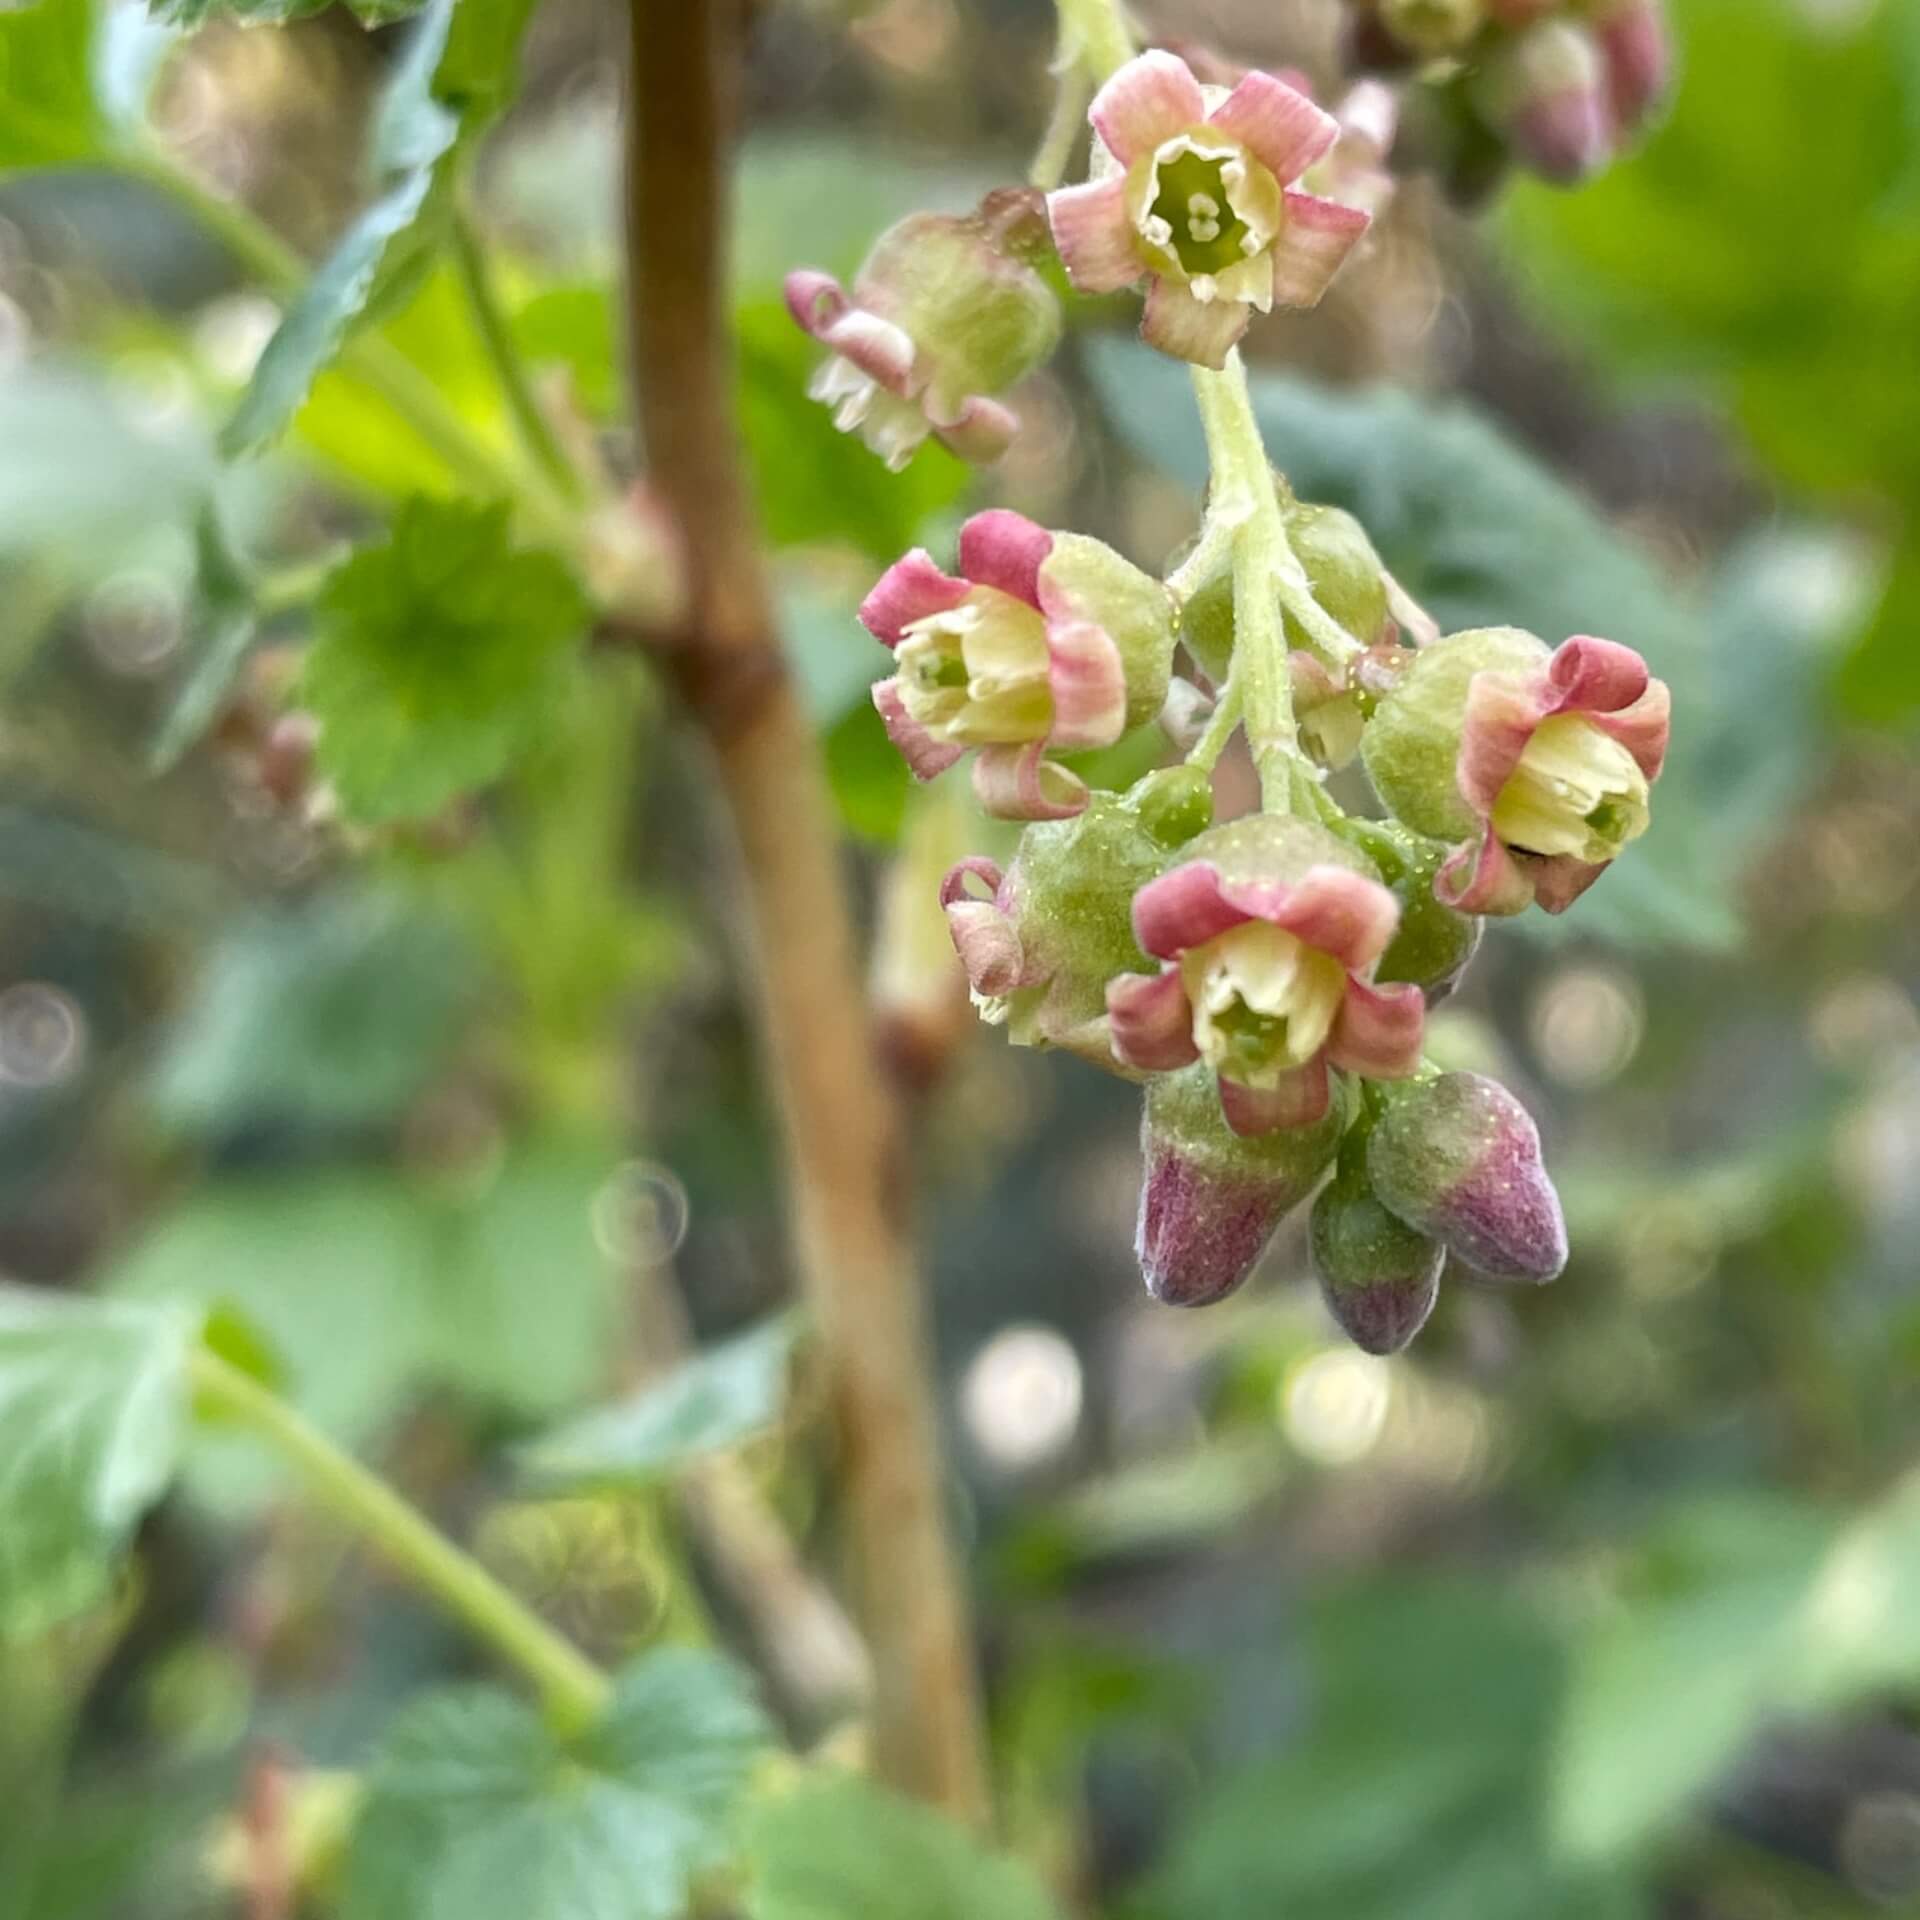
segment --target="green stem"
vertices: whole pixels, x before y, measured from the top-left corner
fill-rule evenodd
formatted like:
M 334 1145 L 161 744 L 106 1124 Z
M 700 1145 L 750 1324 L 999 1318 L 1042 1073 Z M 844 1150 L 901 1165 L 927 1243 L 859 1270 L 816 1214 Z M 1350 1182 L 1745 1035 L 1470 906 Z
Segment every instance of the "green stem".
M 495 288 L 482 245 L 469 217 L 462 211 L 454 216 L 452 227 L 453 258 L 477 328 L 506 399 L 525 450 L 568 498 L 579 498 L 580 482 L 532 389 L 524 361 L 514 340 Z
M 1087 62 L 1083 57 L 1078 34 L 1063 17 L 1060 22 L 1057 51 L 1053 67 L 1055 95 L 1050 115 L 1028 175 L 1030 186 L 1048 192 L 1062 184 L 1077 140 L 1084 124 L 1092 89 Z
M 1096 85 L 1103 82 L 1134 56 L 1137 47 L 1117 0 L 1056 0 L 1064 37 L 1070 36 Z
M 342 349 L 342 368 L 391 406 L 464 484 L 482 496 L 511 498 L 543 534 L 571 551 L 581 544 L 578 516 L 544 476 L 529 471 L 475 434 L 423 370 L 377 334 L 364 333 Z M 158 152 L 125 148 L 107 159 L 106 165 L 163 193 L 193 217 L 254 277 L 283 301 L 297 293 L 310 269 L 301 256 L 244 207 L 216 193 Z
M 1203 731 L 1186 757 L 1186 763 L 1209 772 L 1215 767 L 1242 718 L 1242 695 L 1238 679 L 1230 673 L 1227 683 L 1220 691 L 1213 711 Z
M 472 1557 L 452 1543 L 386 1483 L 350 1457 L 287 1403 L 214 1353 L 200 1347 L 191 1358 L 192 1379 L 202 1406 L 250 1428 L 301 1472 L 314 1493 L 469 1630 L 535 1685 L 553 1722 L 569 1732 L 587 1726 L 605 1709 L 610 1683 L 597 1667 L 540 1619 Z

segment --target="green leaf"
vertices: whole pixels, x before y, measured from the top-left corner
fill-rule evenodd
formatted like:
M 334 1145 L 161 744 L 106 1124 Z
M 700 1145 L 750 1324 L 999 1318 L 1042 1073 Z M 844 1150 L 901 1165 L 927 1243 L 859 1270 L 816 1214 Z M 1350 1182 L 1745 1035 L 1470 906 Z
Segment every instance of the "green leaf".
M 150 10 L 156 18 L 188 29 L 195 28 L 224 17 L 249 25 L 283 24 L 323 11 L 333 0 L 149 0 Z M 350 11 L 369 26 L 387 26 L 418 10 L 421 0 L 344 0 Z
M 977 1840 L 943 1816 L 854 1778 L 804 1788 L 761 1808 L 751 1823 L 747 1846 L 753 1877 L 746 1908 L 751 1920 L 1057 1920 L 1058 1908 L 1026 1866 L 983 1849 Z
M 687 1360 L 664 1379 L 645 1388 L 621 1404 L 594 1412 L 527 1446 L 519 1456 L 522 1469 L 543 1483 L 557 1485 L 644 1484 L 670 1474 L 691 1460 L 735 1446 L 774 1425 L 785 1405 L 789 1362 L 803 1322 L 789 1311 Z
M 14 1286 L 0 1286 L 0 1635 L 31 1635 L 93 1604 L 107 1591 L 115 1558 L 139 1518 L 160 1496 L 175 1471 L 184 1423 L 186 1362 L 193 1322 L 180 1311 L 50 1296 Z
M 203 509 L 195 530 L 196 564 L 191 622 L 195 657 L 154 734 L 148 757 L 149 770 L 159 775 L 168 771 L 201 739 L 218 714 L 252 646 L 259 626 L 252 579 L 228 542 L 216 508 L 209 502 Z
M 401 308 L 419 291 L 450 228 L 455 198 L 454 171 L 461 151 L 510 98 L 531 0 L 429 0 L 374 116 L 371 161 L 383 192 L 352 226 L 292 305 L 257 365 L 247 390 L 220 439 L 228 456 L 256 450 L 281 432 L 302 408 L 316 379 L 355 330 Z
M 1263 374 L 1251 383 L 1265 441 L 1302 498 L 1345 506 L 1362 520 L 1387 564 L 1449 631 L 1493 623 L 1523 626 L 1554 644 L 1576 633 L 1601 633 L 1637 647 L 1674 690 L 1674 745 L 1655 801 L 1653 829 L 1559 928 L 1535 915 L 1523 924 L 1538 937 L 1595 932 L 1624 941 L 1724 947 L 1739 936 L 1729 869 L 1712 834 L 1719 804 L 1700 763 L 1713 703 L 1707 694 L 1705 623 L 1677 587 L 1574 493 L 1488 422 L 1462 405 L 1436 405 L 1392 388 L 1342 392 L 1291 378 Z M 1197 490 L 1206 482 L 1206 455 L 1186 371 L 1135 343 L 1089 342 L 1090 368 L 1105 403 L 1134 449 Z
M 391 1119 L 444 1059 L 476 986 L 473 958 L 445 922 L 409 908 L 395 896 L 330 893 L 306 906 L 247 920 L 228 933 L 212 953 L 196 990 L 174 1026 L 151 1083 L 150 1101 L 159 1118 L 172 1128 L 219 1140 L 260 1127 L 347 1128 Z
M 734 1810 L 769 1730 L 738 1669 L 710 1655 L 671 1650 L 649 1654 L 623 1673 L 606 1718 L 578 1741 L 559 1741 L 532 1708 L 495 1689 L 445 1691 L 408 1707 L 391 1727 L 371 1770 L 345 1869 L 342 1920 L 677 1920 L 686 1909 L 692 1877 L 725 1859 Z
M 551 554 L 510 548 L 507 507 L 415 499 L 402 506 L 386 543 L 359 550 L 333 574 L 315 605 L 316 637 L 302 675 L 302 698 L 321 722 L 318 762 L 350 816 L 368 823 L 424 816 L 498 777 L 539 733 L 560 698 L 590 609 L 567 568 Z
M 103 131 L 96 105 L 91 69 L 94 14 L 92 0 L 40 0 L 40 4 L 0 9 L 0 176 L 17 169 L 71 165 L 88 160 L 97 151 Z

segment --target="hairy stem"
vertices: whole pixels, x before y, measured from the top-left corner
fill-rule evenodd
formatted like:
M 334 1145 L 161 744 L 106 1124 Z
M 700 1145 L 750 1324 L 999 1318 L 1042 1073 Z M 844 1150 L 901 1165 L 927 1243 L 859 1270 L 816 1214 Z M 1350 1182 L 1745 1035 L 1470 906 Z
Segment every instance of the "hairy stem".
M 526 452 L 567 498 L 578 498 L 580 482 L 530 384 L 526 365 L 514 340 L 494 284 L 482 244 L 467 212 L 456 213 L 452 225 L 452 256 L 476 326 Z
M 1135 55 L 1134 38 L 1117 0 L 1057 0 L 1057 8 L 1064 36 L 1076 46 L 1095 84 L 1103 82 Z
M 1231 676 L 1220 691 L 1214 708 L 1200 736 L 1186 756 L 1186 763 L 1209 772 L 1215 767 L 1242 718 L 1242 693 L 1237 678 Z
M 1063 182 L 1075 144 L 1083 129 L 1092 89 L 1088 66 L 1081 49 L 1077 33 L 1063 17 L 1060 23 L 1058 46 L 1053 67 L 1055 95 L 1047 124 L 1029 171 L 1029 185 L 1049 192 Z
M 604 1674 L 382 1480 L 351 1457 L 287 1403 L 240 1370 L 202 1347 L 191 1356 L 192 1380 L 203 1408 L 247 1427 L 294 1466 L 323 1503 L 366 1536 L 372 1546 L 534 1686 L 554 1724 L 571 1732 L 593 1722 L 605 1705 L 610 1685 Z
M 752 920 L 750 962 L 784 1137 L 797 1261 L 821 1337 L 863 1629 L 875 1661 L 875 1755 L 882 1778 L 971 1820 L 985 1816 L 986 1792 L 971 1635 L 946 1524 L 918 1281 L 905 1224 L 901 1124 L 864 1005 L 834 819 L 810 727 L 783 657 L 738 454 L 726 293 L 727 160 L 744 25 L 738 0 L 631 0 L 627 205 L 631 342 L 641 431 L 655 483 L 677 521 L 685 548 L 691 617 L 673 658 L 683 699 L 706 741 L 738 835 Z

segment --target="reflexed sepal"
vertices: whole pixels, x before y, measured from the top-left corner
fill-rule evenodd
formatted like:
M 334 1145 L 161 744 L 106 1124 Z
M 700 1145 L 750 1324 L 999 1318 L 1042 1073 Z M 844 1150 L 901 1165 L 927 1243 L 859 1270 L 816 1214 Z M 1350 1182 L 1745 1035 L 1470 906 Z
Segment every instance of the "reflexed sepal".
M 1205 1306 L 1226 1297 L 1246 1279 L 1277 1227 L 1310 1193 L 1334 1160 L 1351 1108 L 1342 1083 L 1323 1117 L 1309 1126 L 1243 1138 L 1226 1125 L 1210 1071 L 1198 1066 L 1150 1080 L 1145 1093 L 1142 1128 L 1143 1173 L 1136 1250 L 1149 1292 L 1168 1306 Z
M 1156 718 L 1167 696 L 1176 637 L 1172 597 L 1164 584 L 1095 538 L 1072 532 L 1058 532 L 1040 572 L 1041 600 L 1052 618 L 1077 618 L 1107 633 L 1119 654 L 1126 685 L 1126 725 L 1130 728 Z
M 1368 1127 L 1360 1120 L 1343 1143 L 1335 1176 L 1315 1202 L 1310 1219 L 1310 1251 L 1324 1302 L 1344 1333 L 1368 1354 L 1385 1355 L 1403 1350 L 1423 1327 L 1437 1302 L 1446 1249 L 1390 1212 L 1374 1193 L 1366 1168 Z
M 1465 1264 L 1493 1278 L 1538 1283 L 1558 1278 L 1569 1256 L 1560 1200 L 1544 1167 L 1537 1127 L 1523 1105 L 1500 1083 L 1472 1073 L 1448 1073 L 1382 1091 L 1380 1113 L 1367 1146 L 1367 1172 L 1376 1195 L 1402 1221 L 1438 1241 Z

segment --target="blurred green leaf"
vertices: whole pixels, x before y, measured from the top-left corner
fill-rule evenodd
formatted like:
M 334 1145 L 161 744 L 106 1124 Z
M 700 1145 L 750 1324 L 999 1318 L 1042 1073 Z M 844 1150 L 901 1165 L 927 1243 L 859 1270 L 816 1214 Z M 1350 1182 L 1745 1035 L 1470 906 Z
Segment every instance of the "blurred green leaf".
M 402 305 L 419 290 L 450 230 L 455 198 L 453 170 L 462 143 L 477 135 L 513 94 L 520 44 L 532 0 L 428 0 L 373 119 L 372 163 L 382 193 L 353 224 L 292 304 L 255 368 L 247 390 L 220 439 L 229 456 L 256 450 L 281 432 L 300 411 L 317 377 L 357 328 Z
M 605 1719 L 576 1741 L 558 1740 L 533 1708 L 496 1689 L 474 1687 L 432 1695 L 407 1707 L 391 1727 L 372 1766 L 345 1867 L 342 1920 L 676 1920 L 686 1911 L 691 1878 L 726 1857 L 730 1823 L 754 1760 L 771 1735 L 738 1670 L 714 1656 L 671 1650 L 649 1654 L 623 1673 Z
M 1189 1920 L 1351 1920 L 1374 1914 L 1400 1920 L 1627 1920 L 1646 1911 L 1633 1883 L 1615 1876 L 1561 1870 L 1550 1857 L 1544 1831 L 1542 1777 L 1560 1666 L 1559 1650 L 1540 1624 L 1492 1584 L 1402 1581 L 1333 1589 L 1313 1609 L 1310 1671 L 1317 1689 L 1308 1723 L 1284 1755 L 1206 1792 L 1147 1892 L 1146 1912 Z
M 1026 1866 L 985 1850 L 977 1839 L 943 1816 L 854 1778 L 803 1787 L 759 1809 L 751 1823 L 747 1843 L 753 1878 L 746 1907 L 751 1920 L 1056 1920 L 1059 1909 Z
M 501 774 L 552 718 L 590 610 L 567 568 L 551 554 L 511 548 L 507 508 L 414 499 L 403 506 L 385 543 L 360 549 L 333 574 L 315 606 L 316 638 L 302 673 L 302 697 L 322 724 L 318 760 L 350 816 L 370 823 L 427 815 Z
M 196 527 L 196 565 L 191 615 L 193 661 L 155 732 L 149 755 L 149 769 L 157 774 L 170 770 L 202 737 L 219 712 L 252 645 L 259 625 L 252 579 L 230 545 L 211 500 L 203 509 Z
M 322 11 L 333 0 L 147 0 L 156 17 L 190 29 L 220 18 L 230 18 L 249 25 L 282 24 Z M 371 27 L 389 24 L 417 10 L 422 0 L 344 0 L 352 12 Z
M 0 10 L 0 176 L 17 169 L 70 165 L 89 159 L 98 148 L 102 130 L 97 110 L 91 72 L 94 11 L 92 0 L 40 0 L 40 4 Z
M 351 1127 L 391 1119 L 443 1060 L 477 983 L 472 957 L 444 921 L 415 912 L 390 893 L 348 897 L 332 893 L 298 908 L 242 922 L 216 947 L 155 1068 L 149 1098 L 159 1118 L 170 1127 L 219 1139 L 261 1126 Z
M 138 1519 L 160 1495 L 175 1472 L 185 1414 L 186 1359 L 192 1334 L 191 1318 L 177 1310 L 56 1297 L 0 1284 L 0 1635 L 31 1635 L 93 1604 L 108 1590 L 115 1559 Z
M 1656 801 L 1653 829 L 1563 928 L 1526 922 L 1536 935 L 1577 931 L 1632 942 L 1724 947 L 1738 935 L 1728 870 L 1709 840 L 1716 799 L 1699 777 L 1700 720 L 1713 709 L 1706 694 L 1704 625 L 1678 588 L 1562 483 L 1486 421 L 1459 405 L 1435 405 L 1391 388 L 1344 392 L 1265 373 L 1252 380 L 1255 405 L 1268 446 L 1302 498 L 1341 505 L 1360 517 L 1389 567 L 1449 631 L 1490 624 L 1521 625 L 1554 644 L 1574 633 L 1602 633 L 1637 647 L 1674 687 L 1675 741 Z M 1133 342 L 1090 341 L 1089 364 L 1105 404 L 1136 451 L 1199 490 L 1207 477 L 1205 449 L 1185 370 Z
M 619 1404 L 591 1413 L 528 1445 L 519 1455 L 522 1470 L 547 1487 L 644 1484 L 666 1477 L 693 1459 L 736 1446 L 777 1423 L 785 1404 L 790 1360 L 803 1324 L 798 1313 L 786 1312 L 683 1362 L 673 1372 Z
M 885 564 L 916 543 L 928 518 L 958 501 L 969 485 L 969 469 L 935 442 L 926 443 L 902 473 L 892 473 L 856 436 L 838 432 L 828 409 L 808 397 L 807 385 L 822 352 L 777 301 L 754 301 L 737 312 L 741 418 L 761 519 L 769 539 L 776 545 L 838 542 Z

